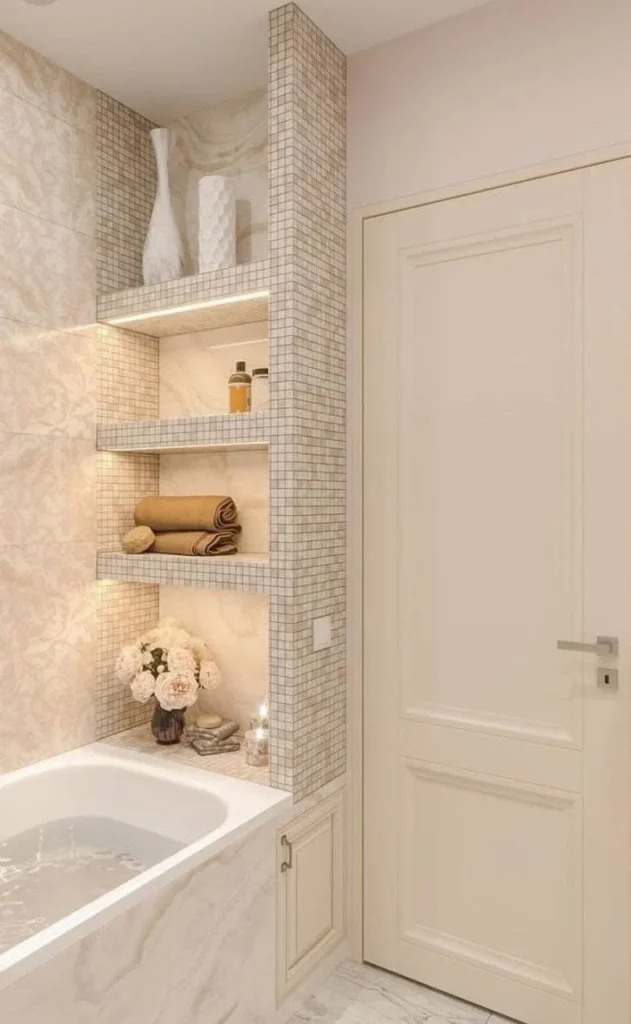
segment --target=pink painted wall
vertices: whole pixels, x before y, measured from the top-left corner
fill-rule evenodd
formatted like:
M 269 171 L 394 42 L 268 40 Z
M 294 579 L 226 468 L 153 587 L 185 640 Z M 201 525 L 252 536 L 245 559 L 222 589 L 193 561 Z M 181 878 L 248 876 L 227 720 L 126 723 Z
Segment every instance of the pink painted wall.
M 353 207 L 394 199 L 434 188 L 631 140 L 631 0 L 497 0 L 465 14 L 349 58 L 349 203 Z

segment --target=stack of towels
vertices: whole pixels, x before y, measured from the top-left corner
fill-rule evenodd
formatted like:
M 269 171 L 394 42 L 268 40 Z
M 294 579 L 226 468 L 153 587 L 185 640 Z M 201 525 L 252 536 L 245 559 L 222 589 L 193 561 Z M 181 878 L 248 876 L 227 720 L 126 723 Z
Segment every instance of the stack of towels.
M 134 517 L 136 527 L 123 537 L 123 547 L 126 552 L 137 554 L 147 552 L 174 555 L 210 556 L 235 554 L 237 550 L 237 540 L 241 527 L 237 521 L 238 512 L 234 500 L 228 496 L 150 496 L 140 501 L 135 510 Z

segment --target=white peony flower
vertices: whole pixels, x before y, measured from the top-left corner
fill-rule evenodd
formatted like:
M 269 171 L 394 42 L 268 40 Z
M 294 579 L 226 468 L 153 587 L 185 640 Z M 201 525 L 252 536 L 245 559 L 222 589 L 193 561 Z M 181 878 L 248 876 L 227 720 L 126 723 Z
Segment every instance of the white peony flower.
M 208 659 L 201 662 L 199 672 L 199 684 L 203 689 L 210 690 L 216 689 L 221 684 L 221 676 L 219 668 L 214 661 Z
M 185 673 L 194 675 L 197 667 L 195 659 L 192 652 L 182 647 L 172 647 L 167 654 L 167 662 L 169 671 L 175 673 Z
M 117 660 L 115 668 L 115 674 L 120 681 L 126 683 L 130 683 L 134 678 L 143 668 L 143 661 L 141 652 L 139 648 L 135 646 L 127 646 L 122 649 Z
M 143 652 L 143 666 L 147 666 L 151 664 L 153 660 L 153 655 L 150 649 Z
M 155 685 L 155 695 L 161 707 L 166 710 L 181 710 L 193 704 L 197 700 L 198 685 L 194 675 L 189 673 L 173 672 L 166 672 L 157 679 Z
M 154 646 L 157 646 L 167 650 L 173 647 L 185 647 L 189 639 L 189 633 L 185 630 L 174 627 L 167 627 L 158 629 L 158 634 L 154 642 Z
M 131 693 L 135 700 L 144 704 L 154 695 L 154 678 L 151 672 L 143 671 L 138 674 L 131 683 Z
M 211 653 L 205 641 L 201 638 L 197 636 L 190 636 L 188 641 L 184 646 L 193 653 L 197 663 L 201 663 L 202 661 L 211 659 Z

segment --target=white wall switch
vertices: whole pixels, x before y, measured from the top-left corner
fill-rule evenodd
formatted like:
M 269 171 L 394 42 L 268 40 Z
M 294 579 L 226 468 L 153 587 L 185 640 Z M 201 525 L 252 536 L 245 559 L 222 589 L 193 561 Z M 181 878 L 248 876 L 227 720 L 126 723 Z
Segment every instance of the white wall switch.
M 319 651 L 331 647 L 332 643 L 332 623 L 331 616 L 325 616 L 313 620 L 313 651 Z

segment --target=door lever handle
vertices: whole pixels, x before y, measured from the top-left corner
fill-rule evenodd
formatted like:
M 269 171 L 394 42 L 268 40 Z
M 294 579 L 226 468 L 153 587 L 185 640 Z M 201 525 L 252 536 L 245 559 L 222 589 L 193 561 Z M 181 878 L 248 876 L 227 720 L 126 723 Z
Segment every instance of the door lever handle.
M 595 643 L 590 643 L 566 640 L 557 640 L 557 648 L 560 650 L 573 651 L 583 653 L 593 654 L 599 657 L 617 657 L 619 650 L 619 642 L 617 637 L 598 636 Z

